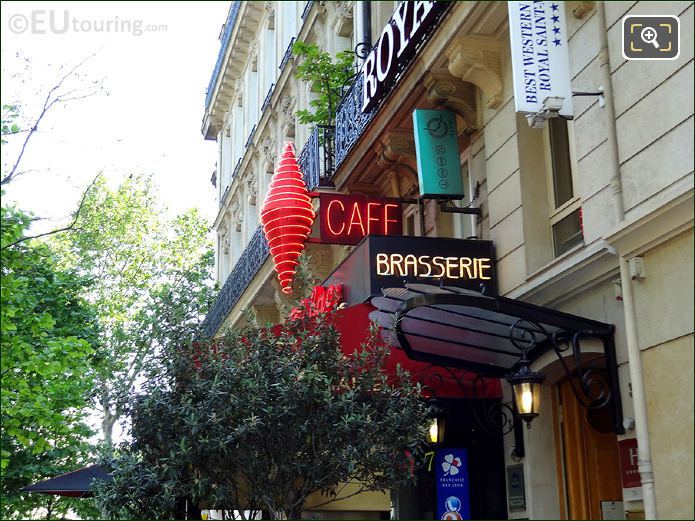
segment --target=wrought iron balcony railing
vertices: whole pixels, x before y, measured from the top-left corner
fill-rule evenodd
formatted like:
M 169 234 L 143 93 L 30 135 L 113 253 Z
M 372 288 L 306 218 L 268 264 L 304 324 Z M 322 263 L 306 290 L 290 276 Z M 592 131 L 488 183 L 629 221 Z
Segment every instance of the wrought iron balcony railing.
M 395 73 L 390 76 L 382 87 L 386 93 L 378 104 L 366 112 L 362 112 L 363 94 L 364 83 L 362 69 L 357 73 L 349 89 L 340 102 L 336 114 L 335 143 L 335 169 L 337 170 L 362 135 L 374 116 L 379 110 L 384 101 L 388 98 L 388 94 L 400 80 L 418 55 L 416 51 L 407 59 L 397 60 Z M 443 2 L 437 2 L 436 15 L 432 22 L 425 30 L 419 44 L 418 49 L 422 48 L 436 30 L 444 16 L 455 2 Z
M 304 175 L 305 181 L 310 191 L 319 186 L 328 186 L 332 185 L 331 180 L 334 170 L 335 128 L 331 126 L 317 125 L 314 128 L 307 142 L 300 153 L 298 158 L 298 162 Z
M 263 103 L 261 107 L 261 113 L 264 113 L 267 107 L 269 106 L 275 86 L 275 82 L 269 87 L 269 89 Z
M 208 313 L 202 324 L 202 329 L 211 338 L 219 329 L 230 312 L 269 256 L 269 249 L 260 226 L 254 234 L 224 284 L 215 302 Z
M 219 201 L 219 206 L 222 207 L 227 195 L 229 192 L 231 185 L 227 185 Z
M 287 48 L 279 66 L 279 69 L 282 71 L 289 60 L 292 56 L 292 48 L 296 40 L 296 37 L 292 37 Z
M 240 157 L 232 173 L 232 181 L 235 179 L 239 172 L 243 156 L 242 157 L 241 159 Z
M 236 22 L 242 1 L 234 1 L 232 5 L 224 27 L 224 32 L 221 41 L 221 45 L 217 60 L 206 92 L 205 105 L 206 110 L 209 107 L 217 80 L 221 71 L 226 51 L 230 41 L 232 32 Z
M 305 20 L 309 13 L 314 3 L 315 3 L 314 0 L 311 0 L 307 1 L 304 9 L 301 15 L 301 20 Z
M 257 128 L 257 125 L 254 125 L 250 132 L 246 142 L 245 144 L 245 148 L 248 148 L 252 142 L 254 136 Z
M 362 112 L 363 78 L 361 71 L 356 76 L 352 85 L 342 99 L 336 114 L 335 141 L 335 166 L 336 170 L 340 166 L 360 137 L 376 112 L 375 108 L 367 112 Z

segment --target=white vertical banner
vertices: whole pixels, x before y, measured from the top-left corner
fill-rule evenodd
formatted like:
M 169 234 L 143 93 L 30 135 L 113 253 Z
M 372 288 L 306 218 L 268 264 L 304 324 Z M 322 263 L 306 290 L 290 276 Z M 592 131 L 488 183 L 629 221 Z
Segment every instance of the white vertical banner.
M 572 93 L 569 68 L 568 37 L 564 11 L 564 1 L 508 1 L 511 54 L 516 112 L 535 113 L 541 110 L 545 99 L 549 97 L 563 97 L 564 101 L 559 114 L 566 117 L 573 118 Z

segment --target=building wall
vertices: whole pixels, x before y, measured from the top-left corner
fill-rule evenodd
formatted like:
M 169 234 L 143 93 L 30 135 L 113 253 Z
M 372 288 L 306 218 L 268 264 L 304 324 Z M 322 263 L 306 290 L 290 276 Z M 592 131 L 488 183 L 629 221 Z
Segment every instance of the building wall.
M 695 515 L 693 505 L 694 474 L 693 457 L 694 451 L 693 440 L 695 436 L 692 419 L 694 406 L 693 395 L 693 315 L 693 233 L 691 231 L 644 255 L 646 278 L 634 284 L 637 312 L 638 336 L 643 355 L 644 373 L 657 495 L 657 511 L 661 519 L 690 519 Z

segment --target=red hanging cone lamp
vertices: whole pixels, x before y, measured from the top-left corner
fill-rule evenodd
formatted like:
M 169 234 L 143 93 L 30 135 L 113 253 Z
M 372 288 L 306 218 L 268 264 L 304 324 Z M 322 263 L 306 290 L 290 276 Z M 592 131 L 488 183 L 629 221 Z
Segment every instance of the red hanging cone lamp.
M 263 229 L 283 292 L 289 295 L 292 291 L 292 283 L 300 255 L 309 236 L 315 215 L 307 187 L 297 162 L 293 143 L 288 142 L 284 145 L 279 163 L 272 178 L 261 212 L 261 221 Z

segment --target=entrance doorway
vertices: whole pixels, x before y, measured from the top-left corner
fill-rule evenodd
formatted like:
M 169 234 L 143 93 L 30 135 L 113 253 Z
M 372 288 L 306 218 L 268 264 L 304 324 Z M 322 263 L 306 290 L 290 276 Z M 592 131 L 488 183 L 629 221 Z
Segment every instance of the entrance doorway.
M 565 519 L 602 519 L 601 501 L 622 501 L 622 493 L 617 438 L 613 431 L 613 421 L 611 409 L 607 406 L 599 409 L 589 409 L 582 406 L 574 395 L 569 379 L 557 385 L 554 403 L 556 423 L 556 445 L 559 449 L 558 454 L 558 481 L 564 485 L 564 498 L 561 498 L 561 511 Z M 574 385 L 579 386 L 578 380 L 574 378 Z
M 496 405 L 497 400 L 489 399 L 438 399 L 438 404 L 447 411 L 443 443 L 432 447 L 432 451 L 449 448 L 466 448 L 468 455 L 468 470 L 470 505 L 470 519 L 507 519 L 507 513 L 503 437 L 501 425 L 493 428 L 482 429 L 476 418 L 484 418 L 487 412 Z M 393 496 L 395 509 L 394 515 L 396 519 L 437 519 L 436 509 L 437 500 L 444 501 L 436 495 L 435 467 L 427 464 L 416 471 L 417 475 L 416 485 L 404 486 Z

